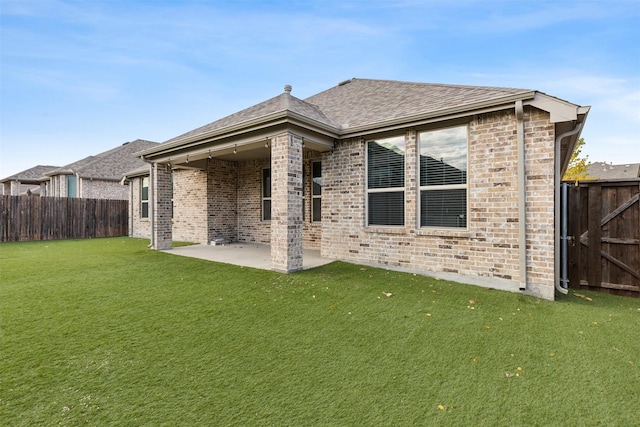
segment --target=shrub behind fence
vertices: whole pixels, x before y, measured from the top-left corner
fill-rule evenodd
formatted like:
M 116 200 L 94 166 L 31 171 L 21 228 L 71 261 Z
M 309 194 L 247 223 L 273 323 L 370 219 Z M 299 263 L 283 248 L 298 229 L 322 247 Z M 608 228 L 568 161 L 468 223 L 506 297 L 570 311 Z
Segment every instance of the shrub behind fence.
M 0 242 L 50 240 L 126 236 L 128 232 L 128 201 L 122 200 L 41 197 L 33 196 L 14 196 L 2 195 L 0 201 Z

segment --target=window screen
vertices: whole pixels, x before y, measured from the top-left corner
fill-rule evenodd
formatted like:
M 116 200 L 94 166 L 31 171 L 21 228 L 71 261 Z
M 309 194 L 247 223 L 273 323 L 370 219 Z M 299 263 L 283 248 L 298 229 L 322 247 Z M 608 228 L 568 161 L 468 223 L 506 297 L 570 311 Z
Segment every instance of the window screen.
M 420 182 L 420 225 L 426 227 L 442 227 L 467 228 L 467 146 L 468 134 L 467 125 L 424 132 L 419 135 L 420 162 L 419 166 Z
M 312 163 L 312 221 L 321 221 L 321 206 L 322 184 L 322 171 L 321 162 L 317 161 Z
M 404 177 L 405 165 L 405 141 L 403 136 L 369 141 L 367 145 L 367 209 L 368 225 L 404 225 L 404 189 L 405 181 Z
M 268 168 L 263 169 L 262 184 L 262 219 L 266 221 L 267 220 L 271 220 L 271 170 L 272 169 Z
M 140 210 L 140 216 L 143 218 L 149 218 L 149 177 L 144 177 L 141 181 L 141 194 L 140 199 L 141 203 Z

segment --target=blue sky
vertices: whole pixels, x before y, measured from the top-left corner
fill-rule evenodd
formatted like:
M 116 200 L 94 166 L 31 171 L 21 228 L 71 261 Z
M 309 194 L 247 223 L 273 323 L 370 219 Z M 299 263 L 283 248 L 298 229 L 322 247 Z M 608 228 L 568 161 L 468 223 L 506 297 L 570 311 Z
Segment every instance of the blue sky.
M 172 1 L 168 0 L 124 1 L 0 0 L 0 179 L 38 164 L 63 165 L 138 138 L 161 142 L 282 93 L 285 83 L 293 86 L 292 94 L 303 99 L 353 77 L 437 83 L 498 86 L 534 89 L 592 109 L 583 132 L 590 161 L 640 162 L 640 0 L 574 1 L 459 0 L 431 1 Z

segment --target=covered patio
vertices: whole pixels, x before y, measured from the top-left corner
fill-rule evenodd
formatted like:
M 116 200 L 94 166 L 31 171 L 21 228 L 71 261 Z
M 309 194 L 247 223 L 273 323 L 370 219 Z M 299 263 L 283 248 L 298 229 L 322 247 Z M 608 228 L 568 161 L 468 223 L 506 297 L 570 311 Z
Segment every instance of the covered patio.
M 312 197 L 312 188 L 320 188 L 321 176 L 313 176 L 313 162 L 320 163 L 324 154 L 334 150 L 338 128 L 314 106 L 291 96 L 291 87 L 287 85 L 283 94 L 250 108 L 170 140 L 160 146 L 137 153 L 150 165 L 149 188 L 149 209 L 151 245 L 155 250 L 171 250 L 172 239 L 204 243 L 219 239 L 234 242 L 247 242 L 265 244 L 268 268 L 282 272 L 294 272 L 312 264 L 306 261 L 307 252 L 302 246 L 321 247 L 320 190 Z
M 171 254 L 196 258 L 223 263 L 260 269 L 272 270 L 271 251 L 271 247 L 268 245 L 249 243 L 232 243 L 221 245 L 212 245 L 202 244 L 177 247 L 162 251 Z M 303 260 L 302 269 L 304 270 L 313 268 L 330 263 L 334 260 L 320 257 L 320 249 L 303 249 Z

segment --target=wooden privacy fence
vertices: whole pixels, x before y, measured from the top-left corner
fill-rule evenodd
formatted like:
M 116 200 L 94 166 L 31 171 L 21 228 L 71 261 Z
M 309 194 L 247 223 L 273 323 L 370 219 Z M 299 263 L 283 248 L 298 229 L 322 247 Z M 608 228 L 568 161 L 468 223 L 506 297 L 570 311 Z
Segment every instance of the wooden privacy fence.
M 573 288 L 583 288 L 594 289 L 610 293 L 640 297 L 640 179 L 628 181 L 584 181 L 569 189 L 568 228 L 572 238 L 568 252 L 568 260 L 569 286 Z
M 14 196 L 2 195 L 0 201 L 0 242 L 30 241 L 125 236 L 128 234 L 128 201 L 122 200 L 40 197 L 34 196 Z

